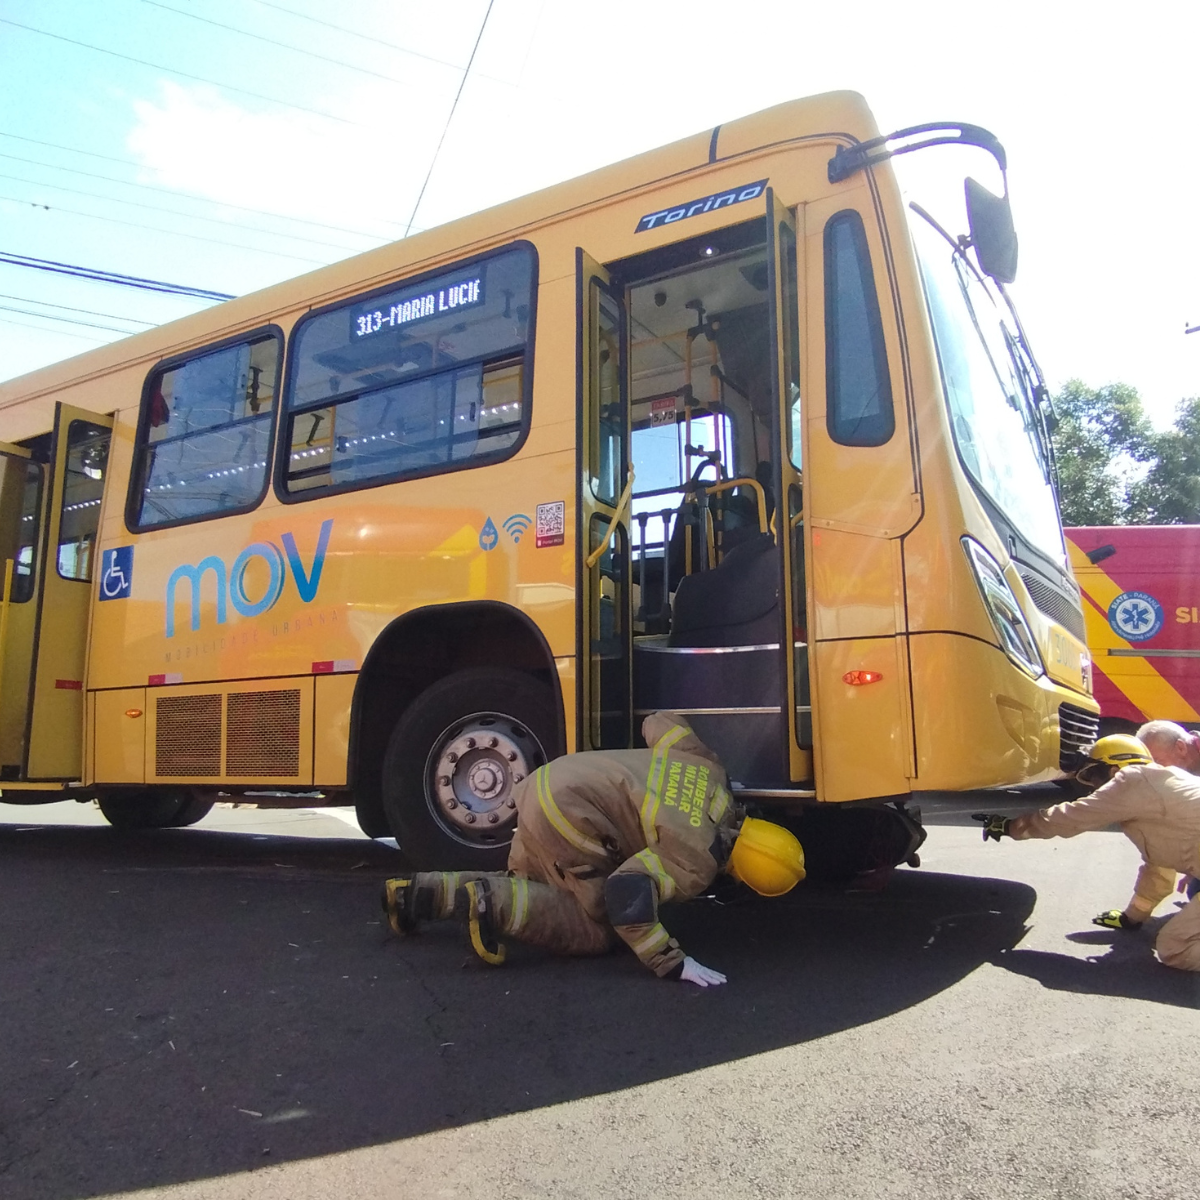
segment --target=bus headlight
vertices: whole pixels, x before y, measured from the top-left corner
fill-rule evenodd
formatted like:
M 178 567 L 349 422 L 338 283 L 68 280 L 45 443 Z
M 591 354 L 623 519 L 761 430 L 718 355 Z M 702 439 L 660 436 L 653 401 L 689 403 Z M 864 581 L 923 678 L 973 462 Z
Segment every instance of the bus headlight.
M 1006 655 L 1012 662 L 1035 679 L 1045 673 L 1041 657 L 1034 637 L 1017 600 L 997 562 L 982 546 L 969 537 L 963 537 L 962 543 L 994 628 Z

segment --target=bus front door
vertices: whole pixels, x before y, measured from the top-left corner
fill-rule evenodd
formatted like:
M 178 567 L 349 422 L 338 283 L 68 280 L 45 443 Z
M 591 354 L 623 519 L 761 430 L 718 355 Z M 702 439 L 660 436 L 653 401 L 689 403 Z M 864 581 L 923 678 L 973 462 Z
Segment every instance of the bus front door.
M 768 187 L 766 197 L 768 287 L 771 309 L 774 414 L 771 448 L 775 494 L 781 499 L 774 518 L 780 555 L 780 646 L 781 712 L 787 715 L 781 725 L 783 760 L 790 784 L 811 785 L 813 778 L 813 744 L 808 651 L 807 588 L 803 482 L 803 422 L 801 409 L 799 247 L 795 218 Z
M 111 418 L 59 404 L 45 464 L 20 447 L 0 447 L 4 473 L 0 481 L 0 566 L 9 582 L 0 622 L 0 782 L 78 780 L 83 769 L 84 675 L 94 555 L 112 424 Z
M 628 338 L 625 296 L 611 284 L 607 271 L 580 249 L 577 253 L 577 317 L 579 333 L 580 478 L 578 482 L 579 632 L 579 689 L 577 749 L 614 749 L 632 746 L 632 640 L 629 515 L 632 480 L 629 459 Z

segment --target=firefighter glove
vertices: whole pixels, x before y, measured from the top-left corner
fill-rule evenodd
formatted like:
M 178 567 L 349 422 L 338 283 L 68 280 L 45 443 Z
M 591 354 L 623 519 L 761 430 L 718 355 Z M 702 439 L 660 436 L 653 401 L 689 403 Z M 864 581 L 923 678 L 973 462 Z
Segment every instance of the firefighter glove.
M 1101 927 L 1131 931 L 1140 928 L 1141 922 L 1133 921 L 1120 910 L 1112 909 L 1098 915 L 1092 919 L 1092 923 Z
M 997 814 L 977 813 L 972 815 L 972 819 L 983 823 L 983 841 L 990 839 L 998 841 L 1004 836 L 1008 834 L 1010 819 Z
M 681 981 L 693 983 L 703 988 L 724 984 L 728 981 L 725 975 L 702 965 L 689 956 L 684 959 L 681 973 L 679 977 Z

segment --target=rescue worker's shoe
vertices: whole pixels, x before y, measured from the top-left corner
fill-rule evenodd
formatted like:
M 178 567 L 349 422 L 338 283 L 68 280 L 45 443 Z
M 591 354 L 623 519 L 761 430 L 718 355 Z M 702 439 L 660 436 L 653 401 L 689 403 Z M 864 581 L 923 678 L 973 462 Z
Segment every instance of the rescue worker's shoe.
M 421 915 L 428 917 L 430 913 L 420 914 L 417 910 L 421 891 L 411 877 L 397 877 L 385 881 L 381 897 L 382 909 L 392 931 L 399 936 L 406 936 L 417 932 L 419 928 L 419 919 Z
M 1133 921 L 1120 910 L 1112 909 L 1104 912 L 1093 918 L 1092 923 L 1102 927 L 1130 931 L 1134 931 L 1140 928 L 1142 923 Z
M 506 948 L 499 940 L 490 886 L 487 880 L 480 879 L 466 882 L 456 893 L 455 902 L 456 915 L 465 918 L 472 947 L 481 959 L 490 965 L 497 966 L 505 962 Z

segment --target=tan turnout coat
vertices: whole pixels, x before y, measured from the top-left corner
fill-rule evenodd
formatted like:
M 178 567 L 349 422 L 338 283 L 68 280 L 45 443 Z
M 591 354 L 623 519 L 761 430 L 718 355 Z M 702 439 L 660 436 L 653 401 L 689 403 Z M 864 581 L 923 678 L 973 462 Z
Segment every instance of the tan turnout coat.
M 1013 819 L 1007 831 L 1016 839 L 1067 837 L 1117 824 L 1142 854 L 1143 864 L 1138 876 L 1133 906 L 1147 915 L 1172 892 L 1177 871 L 1200 878 L 1200 779 L 1179 768 L 1147 764 L 1127 767 L 1089 796 Z M 1161 961 L 1190 970 L 1200 970 L 1200 896 L 1163 927 L 1156 946 Z
M 517 788 L 518 826 L 509 859 L 509 870 L 526 878 L 542 879 L 570 892 L 592 921 L 612 927 L 646 965 L 661 976 L 677 971 L 685 954 L 657 918 L 660 902 L 692 898 L 704 890 L 726 863 L 741 815 L 731 798 L 725 769 L 680 716 L 662 711 L 648 716 L 642 727 L 648 750 L 590 752 L 563 756 L 535 772 Z

